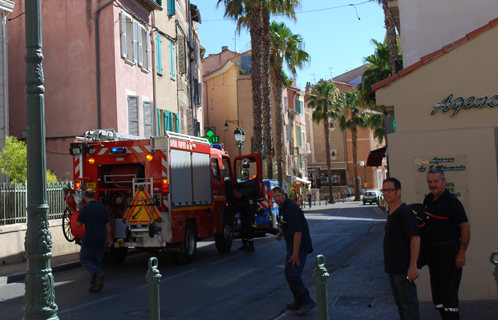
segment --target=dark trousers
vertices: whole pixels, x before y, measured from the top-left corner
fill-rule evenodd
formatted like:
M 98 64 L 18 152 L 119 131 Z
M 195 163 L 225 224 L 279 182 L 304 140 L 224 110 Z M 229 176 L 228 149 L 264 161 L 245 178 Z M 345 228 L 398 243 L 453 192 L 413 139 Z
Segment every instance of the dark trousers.
M 241 210 L 240 214 L 241 216 L 241 232 L 240 230 L 242 240 L 252 240 L 254 236 L 254 232 L 253 227 L 252 225 L 255 219 L 253 213 L 248 210 L 247 211 Z
M 420 320 L 419 310 L 419 306 L 416 286 L 414 282 L 409 282 L 406 274 L 389 274 L 389 278 L 391 286 L 392 293 L 399 312 L 400 318 L 402 320 Z
M 292 262 L 289 262 L 289 260 L 292 256 L 292 252 L 288 252 L 286 256 L 285 269 L 285 277 L 289 285 L 289 287 L 294 297 L 294 304 L 298 307 L 302 306 L 305 304 L 312 302 L 312 300 L 310 297 L 308 289 L 306 288 L 302 280 L 301 276 L 306 260 L 308 253 L 306 252 L 299 252 L 300 266 L 296 266 L 292 267 Z
M 312 200 L 310 199 L 308 199 L 309 206 L 310 210 L 312 206 Z
M 104 243 L 100 244 L 102 245 L 97 245 L 93 247 L 82 247 L 80 253 L 80 262 L 85 269 L 92 275 L 91 285 L 94 286 L 96 285 L 96 277 L 101 274 L 103 274 L 101 268 L 103 261 L 105 249 Z
M 462 268 L 457 268 L 455 264 L 456 260 L 456 256 L 460 247 L 460 240 L 456 240 L 449 243 L 434 246 L 430 244 L 428 246 L 428 264 L 430 275 L 430 279 L 433 302 L 437 308 L 443 307 L 453 312 L 458 311 L 459 305 L 458 292 L 462 274 Z

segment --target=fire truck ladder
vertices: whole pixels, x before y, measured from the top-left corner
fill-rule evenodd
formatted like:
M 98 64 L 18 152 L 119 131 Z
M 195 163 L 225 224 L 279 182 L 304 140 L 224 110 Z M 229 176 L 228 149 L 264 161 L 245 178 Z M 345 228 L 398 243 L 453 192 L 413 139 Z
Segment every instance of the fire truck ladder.
M 117 133 L 114 129 L 100 129 L 94 130 L 86 131 L 84 135 L 85 143 L 89 140 L 93 142 L 98 142 L 102 147 L 101 141 L 114 141 L 137 140 L 146 140 L 150 138 L 140 136 Z

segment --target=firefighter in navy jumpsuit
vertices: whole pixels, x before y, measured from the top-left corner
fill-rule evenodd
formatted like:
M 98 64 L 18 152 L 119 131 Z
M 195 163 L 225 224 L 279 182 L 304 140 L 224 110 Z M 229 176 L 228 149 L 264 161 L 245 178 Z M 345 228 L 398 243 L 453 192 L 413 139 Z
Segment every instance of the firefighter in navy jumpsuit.
M 251 252 L 255 251 L 253 240 L 254 233 L 253 226 L 255 219 L 252 200 L 248 197 L 242 194 L 239 189 L 235 188 L 233 192 L 234 196 L 235 208 L 240 215 L 241 225 L 241 230 L 242 246 L 238 250 L 244 251 Z

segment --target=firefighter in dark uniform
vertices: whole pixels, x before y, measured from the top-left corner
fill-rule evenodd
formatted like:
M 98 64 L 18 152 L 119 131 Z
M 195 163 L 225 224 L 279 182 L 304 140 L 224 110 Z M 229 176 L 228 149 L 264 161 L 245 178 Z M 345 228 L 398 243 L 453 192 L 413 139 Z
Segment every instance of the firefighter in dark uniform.
M 241 227 L 241 232 L 242 246 L 238 250 L 242 251 L 251 252 L 255 251 L 253 240 L 254 231 L 253 229 L 253 225 L 255 222 L 255 218 L 253 208 L 253 201 L 247 196 L 242 194 L 240 188 L 234 188 L 233 194 L 235 199 L 234 198 L 235 207 L 236 211 L 240 213 Z
M 431 193 L 424 198 L 424 205 L 427 216 L 425 231 L 428 255 L 427 263 L 429 268 L 432 296 L 436 309 L 440 312 L 442 319 L 450 320 L 459 319 L 459 307 L 458 292 L 462 274 L 462 268 L 465 263 L 465 255 L 470 239 L 470 228 L 467 216 L 461 202 L 451 193 L 446 188 L 446 179 L 443 171 L 438 168 L 431 168 L 427 174 L 427 182 Z

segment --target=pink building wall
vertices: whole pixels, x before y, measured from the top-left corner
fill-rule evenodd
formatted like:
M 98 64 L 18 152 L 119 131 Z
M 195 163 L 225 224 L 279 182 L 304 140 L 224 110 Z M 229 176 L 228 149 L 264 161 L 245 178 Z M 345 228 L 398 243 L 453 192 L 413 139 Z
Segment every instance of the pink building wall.
M 43 66 L 45 81 L 45 120 L 47 144 L 47 168 L 55 171 L 59 178 L 65 177 L 70 178 L 66 173 L 71 172 L 72 158 L 68 153 L 69 145 L 76 135 L 82 135 L 85 131 L 98 128 L 97 111 L 95 32 L 94 12 L 104 3 L 98 0 L 86 1 L 49 0 L 42 2 Z M 142 115 L 143 101 L 153 101 L 153 86 L 152 71 L 146 74 L 141 71 L 140 67 L 127 65 L 121 57 L 120 16 L 122 9 L 119 2 L 115 2 L 99 11 L 99 25 L 101 104 L 101 128 L 114 128 L 119 132 L 128 133 L 128 121 L 127 94 L 133 93 L 139 97 L 140 123 L 140 134 L 143 134 L 143 120 Z M 25 26 L 24 15 L 17 19 L 9 21 L 10 40 L 9 47 L 10 118 L 11 134 L 20 138 L 26 129 L 25 60 Z M 17 2 L 13 17 L 25 11 L 24 2 Z M 146 11 L 146 16 L 150 18 L 150 12 Z

